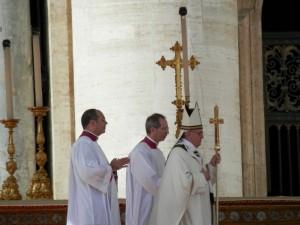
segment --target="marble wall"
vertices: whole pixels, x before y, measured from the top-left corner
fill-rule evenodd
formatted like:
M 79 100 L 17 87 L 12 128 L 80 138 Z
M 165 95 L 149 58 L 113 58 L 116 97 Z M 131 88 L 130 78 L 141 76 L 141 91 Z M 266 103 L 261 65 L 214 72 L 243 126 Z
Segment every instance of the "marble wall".
M 27 108 L 33 106 L 33 74 L 32 61 L 31 38 L 31 33 L 29 9 L 29 0 L 2 0 L 0 3 L 0 39 L 1 43 L 0 64 L 0 100 L 1 104 L 0 111 L 0 119 L 6 119 L 6 105 L 4 71 L 4 59 L 2 41 L 8 38 L 11 42 L 11 50 L 13 93 L 14 117 L 20 120 L 14 131 L 15 157 L 17 163 L 18 169 L 15 174 L 18 181 L 19 191 L 25 200 L 29 181 L 30 181 L 35 168 L 35 148 L 34 119 L 32 114 Z M 0 186 L 8 176 L 6 169 L 6 162 L 8 158 L 7 148 L 8 138 L 8 132 L 1 123 L 0 128 Z M 23 18 L 21 20 L 16 18 Z
M 199 101 L 205 132 L 205 139 L 200 149 L 208 160 L 213 153 L 214 133 L 213 126 L 209 124 L 209 118 L 213 116 L 213 108 L 215 104 L 219 105 L 221 115 L 226 122 L 221 128 L 221 147 L 222 163 L 219 168 L 219 181 L 218 190 L 220 196 L 242 196 L 242 176 L 239 96 L 238 47 L 238 27 L 237 2 L 233 0 L 222 0 L 214 1 L 210 0 L 170 1 L 142 1 L 124 0 L 120 1 L 72 0 L 72 15 L 74 74 L 74 104 L 76 137 L 81 133 L 80 118 L 84 110 L 91 107 L 101 109 L 106 116 L 108 123 L 106 133 L 100 137 L 99 141 L 109 159 L 128 155 L 129 151 L 145 136 L 144 125 L 146 117 L 154 112 L 159 112 L 167 116 L 170 128 L 170 135 L 159 145 L 166 156 L 175 141 L 175 106 L 171 104 L 175 97 L 174 70 L 169 68 L 164 71 L 154 63 L 163 55 L 168 59 L 172 59 L 174 55 L 169 49 L 177 40 L 181 42 L 179 7 L 186 6 L 188 10 L 188 35 L 189 55 L 194 54 L 201 63 L 190 75 L 191 102 Z M 119 197 L 125 197 L 125 170 L 119 174 Z M 61 86 L 54 81 L 54 85 Z

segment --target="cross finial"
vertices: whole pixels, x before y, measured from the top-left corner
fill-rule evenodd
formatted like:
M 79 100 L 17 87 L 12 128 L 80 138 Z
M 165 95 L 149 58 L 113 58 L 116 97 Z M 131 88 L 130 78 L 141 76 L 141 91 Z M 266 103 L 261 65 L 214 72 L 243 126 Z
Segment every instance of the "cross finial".
M 188 103 L 190 99 L 183 99 L 182 92 L 182 85 L 181 70 L 183 67 L 183 62 L 181 56 L 182 47 L 179 43 L 178 41 L 177 41 L 174 46 L 169 49 L 175 52 L 175 56 L 172 60 L 167 60 L 163 55 L 160 60 L 156 62 L 164 71 L 167 66 L 168 66 L 174 69 L 175 71 L 175 84 L 176 96 L 176 100 L 173 101 L 172 104 L 176 105 L 177 109 L 176 116 L 176 122 L 177 126 L 176 135 L 174 136 L 178 137 L 180 132 L 180 128 L 182 118 L 183 108 L 184 104 Z M 188 64 L 191 68 L 193 70 L 199 63 L 194 56 L 191 56 L 190 60 L 188 60 Z
M 219 109 L 217 105 L 215 105 L 214 110 L 214 118 L 210 118 L 210 121 L 209 119 L 210 124 L 214 124 L 215 132 L 215 144 L 214 148 L 216 152 L 219 151 L 220 151 L 220 146 L 219 129 L 219 125 L 224 123 L 224 120 L 221 118 L 219 118 Z

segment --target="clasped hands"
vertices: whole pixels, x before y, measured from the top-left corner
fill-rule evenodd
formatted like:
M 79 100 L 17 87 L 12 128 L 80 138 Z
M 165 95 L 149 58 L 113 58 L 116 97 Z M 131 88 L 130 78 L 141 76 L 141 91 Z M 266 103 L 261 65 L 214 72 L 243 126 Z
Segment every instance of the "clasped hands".
M 123 157 L 125 158 L 115 158 L 111 161 L 110 165 L 111 165 L 113 171 L 116 171 L 122 168 L 128 167 L 127 166 L 129 162 L 129 158 L 127 157 Z

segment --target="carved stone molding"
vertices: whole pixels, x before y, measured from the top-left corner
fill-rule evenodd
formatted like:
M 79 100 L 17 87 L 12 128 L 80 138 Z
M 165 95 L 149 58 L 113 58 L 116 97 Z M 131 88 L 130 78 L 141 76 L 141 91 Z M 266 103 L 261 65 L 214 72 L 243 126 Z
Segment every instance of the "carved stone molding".
M 265 129 L 263 87 L 263 70 L 262 47 L 261 15 L 262 9 L 262 0 L 238 0 L 239 24 L 239 43 L 240 77 L 240 98 L 241 120 L 242 151 L 243 171 L 243 195 L 246 197 L 257 197 L 266 196 L 267 192 L 266 166 L 265 139 Z
M 241 20 L 246 16 L 248 15 L 251 10 L 255 10 L 255 6 L 257 1 L 261 1 L 259 0 L 239 0 L 237 1 L 238 7 L 238 12 L 239 20 Z

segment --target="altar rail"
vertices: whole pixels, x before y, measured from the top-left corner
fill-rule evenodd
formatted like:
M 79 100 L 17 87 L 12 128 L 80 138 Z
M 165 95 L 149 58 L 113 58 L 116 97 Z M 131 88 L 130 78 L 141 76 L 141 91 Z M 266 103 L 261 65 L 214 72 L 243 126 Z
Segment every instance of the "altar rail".
M 219 215 L 220 225 L 296 225 L 300 225 L 300 198 L 287 198 L 279 197 L 277 198 L 251 199 L 239 198 L 220 198 L 220 211 Z M 58 200 L 56 201 L 0 201 L 0 225 L 65 225 L 66 223 L 67 201 L 62 201 Z M 124 222 L 125 203 L 124 199 L 120 199 L 121 218 Z

